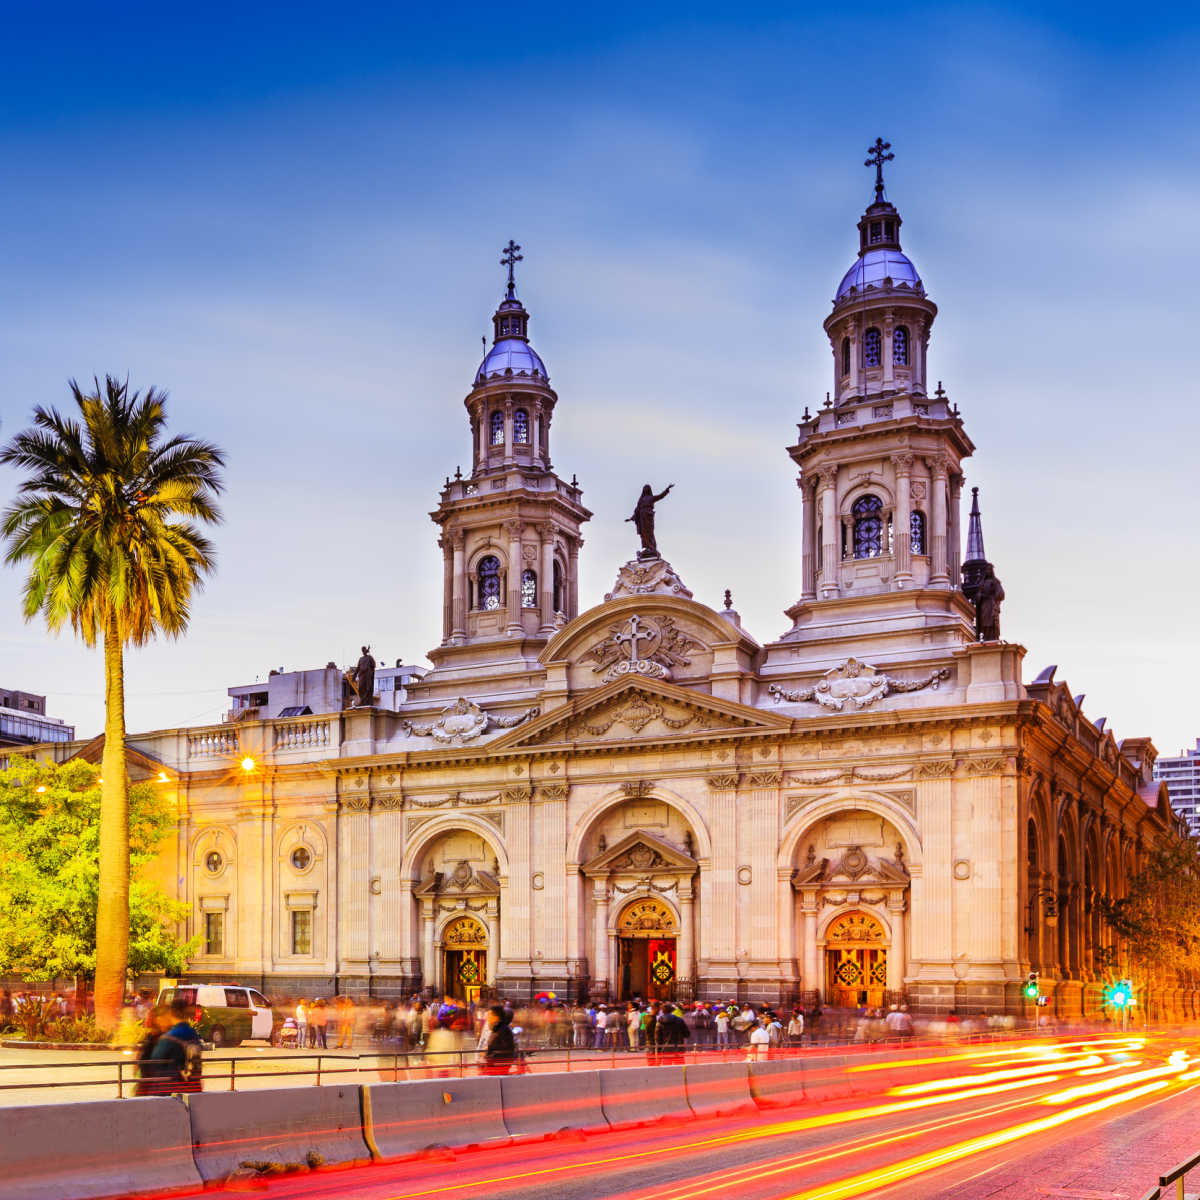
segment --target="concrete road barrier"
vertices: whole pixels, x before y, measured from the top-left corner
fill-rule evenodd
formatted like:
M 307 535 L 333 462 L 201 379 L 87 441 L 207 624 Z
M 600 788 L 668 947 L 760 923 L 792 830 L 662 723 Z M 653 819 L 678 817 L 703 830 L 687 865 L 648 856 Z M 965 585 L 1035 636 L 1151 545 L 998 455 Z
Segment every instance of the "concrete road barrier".
M 450 1078 L 395 1084 L 371 1085 L 363 1089 L 368 1138 L 380 1157 L 391 1158 L 414 1154 L 434 1146 L 462 1146 L 478 1144 L 501 1144 L 511 1139 L 503 1115 L 500 1077 L 474 1077 L 459 1079 Z
M 245 1162 L 280 1162 L 286 1164 L 304 1164 L 311 1151 L 329 1165 L 345 1165 L 368 1162 L 371 1157 L 363 1132 L 359 1086 L 330 1085 L 318 1087 L 276 1089 L 245 1093 L 202 1093 L 189 1096 L 192 1143 L 196 1166 L 205 1183 L 223 1181 Z
M 0 1194 L 7 1200 L 47 1200 L 51 1197 L 69 1197 L 73 1200 L 96 1200 L 141 1192 L 200 1187 L 202 1182 L 193 1160 L 188 1112 L 182 1101 L 169 1097 L 91 1101 L 6 1108 L 0 1121 Z
M 836 1056 L 802 1057 L 804 1076 L 804 1087 L 806 1099 L 812 1101 L 847 1098 L 853 1094 L 852 1078 L 847 1072 L 847 1058 L 843 1055 Z
M 715 1115 L 751 1111 L 756 1107 L 751 1093 L 748 1064 L 744 1062 L 687 1065 L 685 1069 L 685 1088 L 689 1106 L 698 1115 Z
M 610 1125 L 615 1128 L 651 1122 L 670 1117 L 683 1117 L 691 1114 L 686 1095 L 683 1066 L 660 1066 L 655 1067 L 609 1070 L 600 1073 L 603 1112 Z
M 568 1130 L 589 1132 L 607 1130 L 609 1126 L 604 1113 L 599 1070 L 567 1073 L 514 1075 L 500 1077 L 504 1120 L 509 1132 L 516 1137 L 553 1135 Z
M 799 1056 L 783 1059 L 752 1062 L 749 1066 L 749 1085 L 753 1098 L 759 1107 L 768 1108 L 800 1104 L 805 1098 L 804 1062 Z

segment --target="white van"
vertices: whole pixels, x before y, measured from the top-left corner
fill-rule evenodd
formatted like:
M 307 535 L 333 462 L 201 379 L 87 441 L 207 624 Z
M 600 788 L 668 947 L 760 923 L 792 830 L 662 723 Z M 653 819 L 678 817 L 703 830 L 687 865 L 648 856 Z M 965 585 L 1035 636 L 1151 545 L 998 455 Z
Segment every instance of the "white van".
M 194 984 L 179 983 L 162 987 L 158 999 L 158 1008 L 166 1008 L 176 997 L 197 1008 L 192 1022 L 201 1037 L 216 1046 L 237 1045 L 246 1040 L 272 1040 L 277 1021 L 270 1003 L 257 989 L 236 985 Z

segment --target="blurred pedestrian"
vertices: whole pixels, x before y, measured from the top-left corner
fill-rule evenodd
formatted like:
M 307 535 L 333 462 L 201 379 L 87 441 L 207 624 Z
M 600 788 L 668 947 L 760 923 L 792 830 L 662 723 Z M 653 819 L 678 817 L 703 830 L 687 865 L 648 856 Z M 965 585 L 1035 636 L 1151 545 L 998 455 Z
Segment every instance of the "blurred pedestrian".
M 143 1094 L 161 1095 L 179 1092 L 198 1092 L 202 1090 L 201 1038 L 190 1022 L 195 1008 L 179 997 L 171 1001 L 168 1018 L 172 1022 L 156 1040 L 151 1051 L 142 1063 L 142 1077 L 148 1088 Z
M 517 1048 L 509 1013 L 499 1004 L 489 1010 L 487 1017 L 488 1037 L 484 1052 L 483 1073 L 487 1075 L 504 1075 L 509 1074 L 517 1057 Z

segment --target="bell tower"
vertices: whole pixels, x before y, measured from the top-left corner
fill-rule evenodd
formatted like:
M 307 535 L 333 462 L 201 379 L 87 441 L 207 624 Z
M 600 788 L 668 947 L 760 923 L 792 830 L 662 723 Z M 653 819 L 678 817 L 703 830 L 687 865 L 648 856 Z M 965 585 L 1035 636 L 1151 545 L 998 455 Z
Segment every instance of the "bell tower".
M 975 449 L 940 383 L 931 395 L 927 387 L 927 348 L 936 310 L 914 265 L 900 247 L 901 214 L 884 194 L 883 166 L 894 158 L 889 143 L 877 139 L 865 164 L 875 168 L 875 195 L 858 222 L 858 255 L 840 283 L 824 326 L 833 353 L 833 387 L 815 415 L 806 410 L 789 453 L 800 469 L 802 590 L 800 601 L 787 612 L 795 624 L 784 640 L 836 637 L 831 626 L 868 626 L 872 612 L 893 628 L 939 626 L 969 634 L 969 608 L 959 592 L 961 463 Z
M 545 364 L 529 343 L 529 314 L 516 295 L 515 265 L 524 259 L 511 239 L 500 262 L 508 271 L 506 294 L 492 317 L 494 334 L 464 402 L 469 419 L 472 467 L 469 476 L 448 476 L 432 518 L 440 527 L 444 566 L 443 641 L 429 656 L 438 669 L 465 658 L 478 658 L 477 648 L 491 646 L 486 658 L 498 661 L 516 657 L 529 664 L 561 624 L 575 616 L 578 609 L 578 552 L 583 543 L 579 527 L 592 516 L 582 503 L 577 482 L 566 483 L 551 469 L 550 428 L 557 401 Z

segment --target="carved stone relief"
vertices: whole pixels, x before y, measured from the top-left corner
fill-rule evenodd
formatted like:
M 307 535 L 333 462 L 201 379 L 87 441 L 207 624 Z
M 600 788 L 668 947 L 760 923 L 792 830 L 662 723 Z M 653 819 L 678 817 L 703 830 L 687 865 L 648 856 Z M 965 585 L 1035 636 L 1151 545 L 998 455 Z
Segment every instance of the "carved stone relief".
M 486 712 L 473 702 L 461 697 L 445 708 L 435 721 L 429 723 L 401 722 L 407 736 L 432 737 L 438 742 L 449 745 L 463 745 L 476 739 L 491 728 L 505 729 L 512 728 L 538 715 L 541 709 L 532 707 L 519 714 L 498 717 Z
M 814 702 L 825 708 L 840 712 L 848 705 L 855 710 L 866 708 L 891 694 L 917 691 L 926 688 L 937 689 L 942 681 L 950 678 L 950 668 L 938 668 L 926 675 L 913 680 L 899 680 L 878 671 L 872 666 L 850 657 L 844 665 L 826 672 L 822 679 L 811 688 L 785 689 L 773 683 L 767 689 L 777 702 Z
M 672 668 L 690 666 L 690 652 L 707 649 L 704 645 L 678 627 L 673 617 L 667 615 L 645 618 L 638 614 L 634 614 L 625 620 L 610 627 L 607 635 L 580 656 L 581 661 L 594 663 L 593 671 L 609 681 L 630 675 L 662 679 L 670 679 Z

